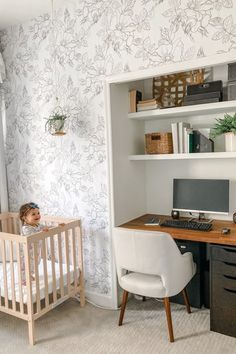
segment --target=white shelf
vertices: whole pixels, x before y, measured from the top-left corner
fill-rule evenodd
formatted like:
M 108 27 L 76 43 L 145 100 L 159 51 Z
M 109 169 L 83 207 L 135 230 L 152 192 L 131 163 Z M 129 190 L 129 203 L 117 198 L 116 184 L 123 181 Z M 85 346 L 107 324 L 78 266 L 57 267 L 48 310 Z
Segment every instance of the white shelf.
M 236 110 L 236 99 L 231 101 L 225 101 L 221 102 L 211 103 L 196 105 L 177 107 L 162 109 L 149 110 L 140 112 L 130 113 L 128 114 L 128 118 L 132 119 L 143 120 L 147 120 L 169 118 L 186 117 L 190 117 L 200 115 L 210 114 L 227 113 Z
M 162 160 L 174 160 L 195 159 L 221 159 L 236 158 L 236 152 L 215 152 L 211 153 L 199 153 L 179 154 L 157 154 L 147 155 L 149 154 L 143 155 L 131 155 L 129 156 L 129 160 L 134 161 L 141 161 Z

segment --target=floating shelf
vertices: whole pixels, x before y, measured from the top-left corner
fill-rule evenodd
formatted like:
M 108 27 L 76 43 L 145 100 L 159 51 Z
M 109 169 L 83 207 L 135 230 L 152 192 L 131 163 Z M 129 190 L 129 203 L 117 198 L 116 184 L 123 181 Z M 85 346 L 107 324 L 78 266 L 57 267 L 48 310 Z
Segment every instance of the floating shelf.
M 181 154 L 159 154 L 147 155 L 149 154 L 143 155 L 131 155 L 129 156 L 129 160 L 134 161 L 141 161 L 162 160 L 170 160 L 199 159 L 221 159 L 236 158 L 236 152 L 214 152 L 210 153 L 191 153 L 185 154 L 187 153 Z
M 132 119 L 143 120 L 153 120 L 166 118 L 189 117 L 200 115 L 210 114 L 227 113 L 232 111 L 236 111 L 236 99 L 231 101 L 225 101 L 221 102 L 211 103 L 196 105 L 177 107 L 162 109 L 149 110 L 140 112 L 130 113 L 128 114 L 128 118 Z

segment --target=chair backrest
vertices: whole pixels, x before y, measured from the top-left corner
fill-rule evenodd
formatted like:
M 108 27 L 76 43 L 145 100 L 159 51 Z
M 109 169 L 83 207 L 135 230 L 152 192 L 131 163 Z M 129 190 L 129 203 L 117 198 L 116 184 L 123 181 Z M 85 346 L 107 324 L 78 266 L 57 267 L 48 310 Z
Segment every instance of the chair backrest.
M 182 256 L 174 240 L 168 233 L 147 231 L 131 230 L 119 228 L 116 228 L 113 235 L 117 271 L 118 279 L 127 271 L 142 273 L 146 274 L 157 275 L 161 277 L 166 287 L 169 288 L 173 286 L 175 282 L 176 272 L 176 267 L 178 270 L 178 263 L 182 263 Z

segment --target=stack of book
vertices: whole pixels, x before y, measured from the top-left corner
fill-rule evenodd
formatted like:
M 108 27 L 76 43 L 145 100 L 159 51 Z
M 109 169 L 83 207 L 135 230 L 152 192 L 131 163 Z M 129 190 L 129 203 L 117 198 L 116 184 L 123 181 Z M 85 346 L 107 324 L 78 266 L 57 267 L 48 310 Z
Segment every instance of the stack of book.
M 183 153 L 214 152 L 214 142 L 209 138 L 210 134 L 210 129 L 207 128 L 203 129 L 195 130 L 191 127 L 189 123 L 181 122 L 177 123 L 171 123 L 172 128 L 173 150 L 175 154 L 179 153 Z
M 158 106 L 157 102 L 155 98 L 151 98 L 153 99 L 143 100 L 138 101 L 137 107 L 137 111 L 144 111 L 148 110 L 157 109 L 158 107 Z

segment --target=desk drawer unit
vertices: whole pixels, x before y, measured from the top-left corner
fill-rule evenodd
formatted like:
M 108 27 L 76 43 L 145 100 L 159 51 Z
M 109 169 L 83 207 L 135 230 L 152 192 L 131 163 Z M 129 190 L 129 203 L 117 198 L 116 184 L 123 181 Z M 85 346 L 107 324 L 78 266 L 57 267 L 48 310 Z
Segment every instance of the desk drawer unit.
M 211 325 L 210 323 L 211 330 L 224 334 L 236 337 L 236 247 L 212 245 L 210 254 L 211 266 L 211 304 L 210 308 L 211 316 Z
M 206 256 L 206 245 L 202 243 L 198 242 L 194 242 L 185 240 L 175 240 L 178 247 L 181 253 L 191 252 L 193 256 L 194 261 L 197 266 L 197 273 L 187 286 L 186 289 L 188 294 L 189 300 L 191 306 L 197 308 L 201 308 L 203 304 L 205 307 L 210 307 L 206 305 L 210 302 L 206 300 L 207 296 L 204 291 L 205 287 L 205 278 Z M 182 304 L 184 304 L 183 296 L 181 291 L 181 293 L 171 298 L 171 302 Z

